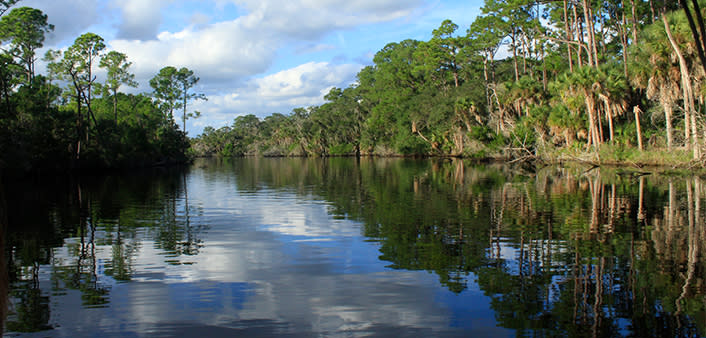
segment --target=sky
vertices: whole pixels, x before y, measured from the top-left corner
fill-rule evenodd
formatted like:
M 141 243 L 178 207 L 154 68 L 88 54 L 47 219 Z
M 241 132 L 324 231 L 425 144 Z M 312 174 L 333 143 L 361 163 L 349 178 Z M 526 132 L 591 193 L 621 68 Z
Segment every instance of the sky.
M 82 33 L 93 32 L 105 39 L 107 49 L 125 53 L 133 64 L 131 69 L 140 85 L 136 88 L 120 88 L 125 92 L 152 92 L 148 82 L 163 66 L 188 67 L 201 79 L 194 91 L 207 95 L 208 100 L 189 103 L 188 111 L 201 111 L 202 117 L 187 121 L 188 135 L 194 137 L 201 133 L 205 126 L 219 127 L 230 125 L 237 116 L 254 114 L 262 118 L 273 113 L 289 114 L 295 108 L 322 104 L 324 95 L 333 87 L 345 88 L 354 83 L 356 74 L 364 67 L 372 64 L 373 55 L 389 43 L 410 39 L 427 40 L 444 19 L 450 19 L 459 26 L 458 34 L 463 34 L 480 11 L 482 0 L 60 0 L 22 0 L 16 5 L 38 8 L 47 14 L 55 30 L 48 35 L 43 50 L 67 48 Z M 42 73 L 44 65 L 38 64 L 37 69 Z

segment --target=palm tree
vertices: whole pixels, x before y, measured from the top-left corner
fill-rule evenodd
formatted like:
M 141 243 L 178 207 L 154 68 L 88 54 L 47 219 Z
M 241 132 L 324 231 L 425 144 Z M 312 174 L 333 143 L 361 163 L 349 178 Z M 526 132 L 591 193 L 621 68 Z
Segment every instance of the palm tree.
M 523 116 L 528 116 L 530 106 L 540 104 L 545 96 L 545 95 L 542 83 L 528 76 L 523 76 L 517 81 L 508 83 L 507 88 L 508 90 L 504 101 L 510 104 L 518 117 Z
M 674 107 L 680 96 L 680 75 L 679 65 L 672 61 L 672 50 L 666 38 L 663 26 L 652 24 L 643 31 L 643 42 L 639 47 L 635 46 L 632 52 L 631 72 L 631 82 L 636 88 L 646 90 L 646 94 L 649 99 L 658 101 L 664 111 L 666 130 L 667 149 L 671 151 L 673 144 L 673 128 L 672 123 Z
M 589 128 L 588 131 L 588 146 L 593 146 L 596 150 L 603 141 L 601 129 L 601 123 L 597 108 L 598 94 L 601 90 L 601 72 L 595 68 L 588 66 L 582 66 L 572 73 L 564 74 L 559 80 L 559 84 L 562 98 L 566 101 L 581 97 L 583 97 L 585 110 L 588 117 Z
M 615 65 L 604 65 L 599 68 L 599 83 L 600 83 L 598 95 L 599 99 L 604 103 L 604 111 L 609 127 L 609 139 L 612 143 L 614 137 L 613 117 L 621 116 L 625 111 L 627 107 L 627 82 L 623 73 Z

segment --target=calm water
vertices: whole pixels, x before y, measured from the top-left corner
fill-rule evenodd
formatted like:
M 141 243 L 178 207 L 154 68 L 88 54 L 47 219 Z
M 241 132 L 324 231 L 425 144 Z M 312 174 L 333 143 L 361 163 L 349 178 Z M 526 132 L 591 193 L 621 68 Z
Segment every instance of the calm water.
M 0 219 L 3 224 L 0 256 L 0 312 L 6 335 L 65 336 L 484 336 L 706 336 L 705 246 L 706 242 L 706 188 L 700 178 L 639 175 L 614 170 L 581 168 L 544 168 L 534 173 L 501 166 L 475 166 L 456 160 L 356 159 L 238 159 L 199 161 L 189 168 L 151 171 L 123 175 L 3 180 L 4 202 L 0 201 Z

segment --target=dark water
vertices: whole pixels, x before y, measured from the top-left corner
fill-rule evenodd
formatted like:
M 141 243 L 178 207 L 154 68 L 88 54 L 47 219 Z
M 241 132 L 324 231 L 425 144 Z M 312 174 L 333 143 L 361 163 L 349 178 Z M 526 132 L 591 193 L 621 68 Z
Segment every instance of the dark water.
M 151 171 L 111 176 L 4 179 L 0 215 L 3 227 L 0 256 L 0 312 L 6 335 L 65 336 L 516 336 L 706 336 L 706 289 L 705 278 L 706 214 L 702 179 L 638 174 L 617 170 L 578 168 L 545 168 L 533 173 L 503 166 L 475 166 L 455 160 L 356 159 L 238 159 L 227 161 L 200 161 L 190 168 Z

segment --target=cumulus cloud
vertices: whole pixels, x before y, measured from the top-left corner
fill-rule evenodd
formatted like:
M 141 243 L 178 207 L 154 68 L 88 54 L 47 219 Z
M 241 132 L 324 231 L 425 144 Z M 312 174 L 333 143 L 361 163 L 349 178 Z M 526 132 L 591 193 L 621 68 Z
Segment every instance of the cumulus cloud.
M 138 91 L 150 91 L 149 81 L 163 66 L 189 67 L 201 78 L 199 90 L 209 96 L 209 101 L 195 103 L 194 107 L 206 115 L 190 126 L 229 124 L 236 114 L 255 113 L 261 116 L 274 112 L 288 113 L 293 107 L 321 104 L 323 95 L 333 86 L 344 87 L 351 83 L 361 66 L 348 61 L 328 62 L 311 62 L 267 76 L 253 79 L 269 71 L 274 64 L 287 67 L 305 62 L 301 55 L 328 53 L 342 46 L 324 42 L 323 38 L 366 24 L 390 21 L 407 16 L 424 5 L 425 0 L 212 0 L 198 2 L 181 0 L 64 0 L 60 1 L 26 0 L 28 5 L 32 4 L 49 14 L 51 22 L 57 26 L 57 39 L 52 48 L 64 47 L 82 33 L 90 30 L 102 35 L 110 49 L 126 53 L 133 64 L 132 71 L 141 85 Z M 182 11 L 183 21 L 180 26 L 171 21 L 168 30 L 163 24 L 176 6 Z M 332 61 L 330 56 L 321 59 Z
M 234 0 L 234 2 L 248 9 L 254 24 L 265 24 L 267 28 L 291 38 L 304 39 L 315 39 L 335 29 L 344 29 L 363 24 L 393 20 L 408 15 L 422 4 L 423 0 L 362 0 L 358 1 L 340 0 L 292 0 L 284 2 L 275 0 Z
M 147 40 L 155 38 L 158 32 L 162 17 L 161 13 L 163 8 L 173 1 L 170 0 L 117 0 L 112 3 L 115 7 L 119 8 L 122 14 L 122 20 L 118 28 L 117 38 L 132 40 Z
M 276 50 L 269 39 L 253 39 L 250 31 L 243 27 L 242 19 L 209 25 L 205 29 L 197 30 L 191 27 L 176 33 L 164 32 L 160 33 L 155 40 L 144 41 L 132 40 L 116 40 L 110 42 L 112 48 L 125 53 L 133 60 L 138 78 L 152 77 L 162 66 L 171 65 L 179 67 L 185 66 L 195 71 L 206 82 L 221 83 L 228 82 L 264 72 L 269 66 L 274 58 Z
M 339 83 L 343 80 L 350 78 L 350 76 L 360 70 L 360 66 L 356 65 L 334 65 L 324 62 L 311 62 L 254 81 L 257 85 L 257 95 L 264 99 L 291 99 L 301 97 L 314 97 L 326 92 L 334 85 Z
M 286 114 L 296 107 L 305 107 L 322 104 L 324 95 L 332 88 L 338 86 L 344 86 L 353 82 L 355 76 L 363 66 L 355 64 L 342 64 L 338 65 L 325 62 L 312 62 L 260 78 L 251 80 L 245 85 L 232 92 L 223 94 L 210 96 L 209 101 L 196 103 L 195 109 L 204 113 L 203 118 L 192 123 L 193 127 L 198 130 L 207 125 L 218 127 L 230 124 L 236 116 L 248 114 L 255 114 L 261 117 L 275 112 Z
M 20 7 L 25 6 L 41 9 L 48 17 L 49 23 L 55 25 L 55 30 L 47 36 L 46 45 L 56 44 L 67 41 L 71 42 L 90 27 L 99 22 L 108 21 L 107 14 L 95 0 L 65 0 L 57 1 L 35 0 L 26 0 L 18 3 L 15 7 Z
M 134 64 L 134 69 L 140 82 L 145 83 L 164 65 L 185 66 L 194 70 L 202 79 L 202 83 L 209 83 L 213 86 L 236 85 L 255 75 L 265 72 L 274 62 L 278 50 L 288 43 L 299 41 L 310 44 L 312 52 L 334 48 L 329 45 L 315 44 L 321 36 L 336 29 L 397 18 L 410 12 L 418 2 L 405 0 L 381 1 L 299 0 L 286 2 L 241 0 L 235 2 L 248 10 L 247 14 L 231 20 L 206 25 L 190 26 L 175 32 L 161 32 L 153 40 L 118 39 L 110 42 L 111 48 L 127 53 Z M 123 10 L 136 10 L 145 7 L 141 12 L 159 11 L 168 0 L 147 1 L 141 6 L 141 0 L 131 0 L 122 5 Z M 305 104 L 310 100 L 291 98 Z M 218 89 L 214 89 L 206 92 L 210 95 Z M 135 22 L 145 21 L 138 17 Z

